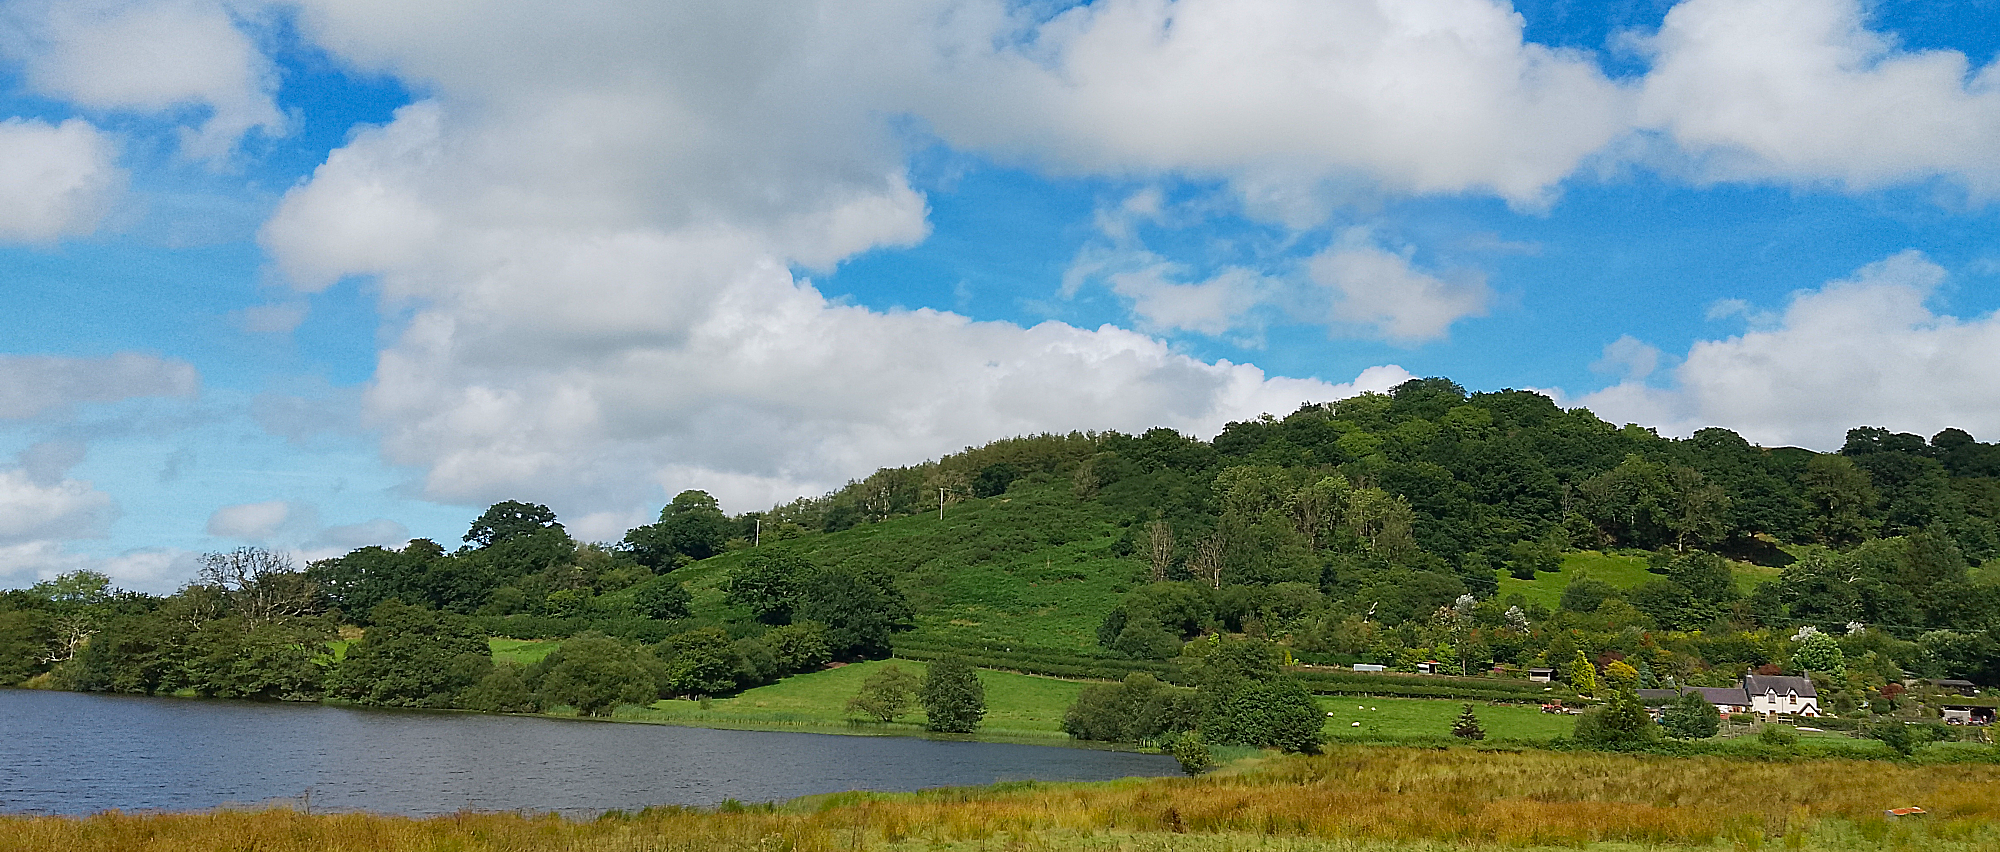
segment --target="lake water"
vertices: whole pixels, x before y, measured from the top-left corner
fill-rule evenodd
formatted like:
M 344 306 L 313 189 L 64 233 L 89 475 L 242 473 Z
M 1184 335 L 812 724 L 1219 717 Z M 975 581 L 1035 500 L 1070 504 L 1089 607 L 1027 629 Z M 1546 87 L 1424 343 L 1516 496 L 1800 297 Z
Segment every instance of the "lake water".
M 523 717 L 138 697 L 0 689 L 0 813 L 82 814 L 106 810 L 194 810 L 288 798 L 297 803 L 310 788 L 312 810 L 353 810 L 420 815 L 469 809 L 547 811 L 578 815 L 661 804 L 713 805 L 729 798 L 754 803 L 843 790 L 901 791 L 1012 780 L 1104 780 L 1126 776 L 1178 774 L 1177 765 L 1165 755 L 905 738 L 750 732 Z

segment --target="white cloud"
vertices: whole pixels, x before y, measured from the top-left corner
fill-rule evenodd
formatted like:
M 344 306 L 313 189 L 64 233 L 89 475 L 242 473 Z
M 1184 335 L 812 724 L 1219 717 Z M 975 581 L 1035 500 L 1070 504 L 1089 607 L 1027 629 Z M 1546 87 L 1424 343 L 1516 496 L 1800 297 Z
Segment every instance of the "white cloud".
M 1074 7 L 1032 29 L 995 57 L 976 53 L 949 65 L 945 81 L 979 83 L 977 90 L 958 84 L 923 112 L 946 138 L 961 146 L 1012 152 L 1061 168 L 1098 172 L 1190 172 L 1233 179 L 1246 199 L 1265 202 L 1271 215 L 1298 224 L 1324 217 L 1327 203 L 1311 190 L 1319 182 L 1376 184 L 1400 192 L 1490 192 L 1520 204 L 1540 205 L 1553 185 L 1628 127 L 1628 94 L 1607 80 L 1591 60 L 1522 41 L 1522 19 L 1507 4 L 1480 0 L 1112 0 Z
M 283 501 L 267 501 L 258 503 L 240 504 L 222 507 L 213 512 L 206 526 L 208 535 L 254 542 L 268 541 L 283 528 L 296 525 L 303 518 L 316 517 L 309 507 L 302 507 Z
M 245 308 L 235 313 L 239 326 L 248 332 L 266 334 L 287 334 L 295 330 L 305 319 L 308 311 L 304 303 L 295 302 L 291 303 L 256 305 Z
M 372 545 L 400 548 L 410 540 L 410 531 L 401 523 L 382 517 L 359 523 L 330 526 L 322 530 L 306 543 L 305 548 L 328 550 L 344 553 L 360 547 Z
M 39 482 L 26 471 L 18 468 L 0 470 L 0 543 L 16 544 L 38 539 L 79 538 L 100 535 L 118 511 L 110 496 L 94 489 L 89 482 L 68 479 L 46 484 Z
M 1860 269 L 1849 278 L 1794 295 L 1771 327 L 1754 329 L 1736 337 L 1695 342 L 1666 389 L 1627 381 L 1579 400 L 1608 419 L 1661 425 L 1664 432 L 1683 434 L 1710 424 L 1735 429 L 1751 440 L 1768 445 L 1792 444 L 1821 449 L 1837 449 L 1849 428 L 1871 425 L 1928 435 L 1947 427 L 1959 427 L 1989 440 L 2000 437 L 2000 361 L 2000 314 L 1963 319 L 1934 311 L 1926 304 L 1948 273 L 1917 251 L 1906 251 Z
M 880 312 L 832 303 L 789 268 L 827 266 L 868 246 L 905 244 L 926 234 L 925 200 L 910 189 L 879 110 L 922 72 L 902 51 L 928 49 L 937 15 L 910 7 L 652 7 L 617 15 L 587 7 L 526 11 L 432 7 L 427 15 L 382 20 L 367 3 L 308 6 L 307 28 L 349 58 L 421 80 L 436 97 L 400 111 L 391 125 L 362 132 L 287 197 L 263 233 L 275 261 L 305 290 L 351 275 L 375 275 L 385 298 L 413 309 L 382 355 L 365 404 L 391 462 L 423 469 L 425 495 L 469 503 L 533 496 L 572 517 L 622 518 L 683 488 L 705 487 L 742 509 L 830 487 L 881 465 L 908 463 L 1001 436 L 1049 430 L 1168 427 L 1211 433 L 1226 422 L 1342 393 L 1324 381 L 1269 378 L 1254 366 L 1196 361 L 1145 335 L 1120 329 L 980 322 L 934 310 Z
M 1653 373 L 1658 366 L 1662 353 L 1655 347 L 1627 334 L 1604 347 L 1602 357 L 1591 365 L 1592 371 L 1616 375 L 1625 381 L 1642 381 Z
M 116 147 L 111 138 L 87 122 L 72 118 L 55 125 L 12 117 L 0 122 L 0 199 L 0 242 L 51 242 L 61 238 L 92 234 L 126 184 L 126 175 L 116 164 Z
M 278 82 L 274 67 L 232 17 L 232 4 L 210 0 L 18 0 L 0 11 L 14 26 L 13 36 L 0 43 L 23 64 L 27 83 L 37 92 L 88 108 L 171 115 L 197 107 L 206 115 L 182 133 L 183 151 L 201 160 L 225 158 L 244 134 L 255 128 L 276 136 L 284 133 L 285 121 L 273 101 Z
M 1892 35 L 1868 30 L 1861 0 L 1688 0 L 1669 12 L 1658 35 L 1648 41 L 1655 63 L 1643 82 L 1640 125 L 1663 129 L 1684 151 L 1699 158 L 1701 174 L 1714 179 L 1775 179 L 1799 182 L 1837 182 L 1859 190 L 1939 176 L 1957 178 L 1984 196 L 2000 190 L 2000 62 L 1972 70 L 1965 55 L 1956 51 L 1899 49 Z
M 107 575 L 116 587 L 158 594 L 170 592 L 195 573 L 195 554 L 185 551 L 151 548 L 135 550 L 106 557 L 93 556 L 69 551 L 56 541 L 37 540 L 14 544 L 0 543 L 0 587 L 19 588 L 77 570 L 93 570 Z
M 56 356 L 0 355 L 0 420 L 29 418 L 80 403 L 116 401 L 136 397 L 166 397 L 191 398 L 199 385 L 195 368 L 184 362 L 131 353 L 99 358 L 80 358 Z
M 1365 229 L 1354 229 L 1308 261 L 1308 275 L 1332 301 L 1329 316 L 1333 322 L 1367 327 L 1389 340 L 1411 343 L 1444 337 L 1452 323 L 1464 318 L 1484 315 L 1491 297 L 1482 274 L 1464 269 L 1437 275 L 1414 267 L 1408 251 L 1396 253 L 1377 245 Z

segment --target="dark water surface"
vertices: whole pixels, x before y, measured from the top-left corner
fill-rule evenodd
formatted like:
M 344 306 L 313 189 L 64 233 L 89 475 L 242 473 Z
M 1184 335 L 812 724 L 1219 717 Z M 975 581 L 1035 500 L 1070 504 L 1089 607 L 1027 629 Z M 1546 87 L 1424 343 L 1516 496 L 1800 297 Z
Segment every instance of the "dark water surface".
M 111 809 L 194 810 L 299 797 L 310 787 L 312 808 L 421 815 L 466 809 L 552 811 L 575 815 L 661 804 L 713 805 L 729 798 L 755 803 L 844 790 L 905 791 L 937 786 L 986 784 L 1004 780 L 1096 780 L 1179 772 L 1172 759 L 1161 755 L 907 738 L 752 732 L 453 713 L 415 712 L 0 689 L 0 813 L 82 814 Z

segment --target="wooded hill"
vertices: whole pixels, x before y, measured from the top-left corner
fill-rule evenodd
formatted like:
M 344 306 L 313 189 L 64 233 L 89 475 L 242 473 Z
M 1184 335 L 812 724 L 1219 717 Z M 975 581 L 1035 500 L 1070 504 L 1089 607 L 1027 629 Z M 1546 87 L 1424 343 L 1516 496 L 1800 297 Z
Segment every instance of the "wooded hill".
M 542 695 L 565 661 L 559 656 L 523 671 L 465 659 L 452 677 L 390 694 L 397 637 L 425 632 L 543 638 L 597 631 L 616 641 L 591 647 L 669 695 L 720 694 L 843 658 L 961 652 L 980 665 L 1070 676 L 1176 675 L 1185 642 L 1216 631 L 1274 638 L 1300 663 L 1378 662 L 1406 671 L 1432 659 L 1460 672 L 1547 664 L 1582 692 L 1597 675 L 1633 670 L 1642 684 L 1730 682 L 1746 670 L 1812 671 L 1830 708 L 1894 710 L 1904 673 L 2000 683 L 2000 448 L 1951 429 L 1930 438 L 1858 427 L 1838 453 L 1754 446 L 1723 428 L 1673 440 L 1520 390 L 1472 394 L 1436 378 L 1229 426 L 1211 442 L 1163 430 L 1014 437 L 910 467 L 884 469 L 830 494 L 731 518 L 703 491 L 687 491 L 618 543 L 576 543 L 544 506 L 500 503 L 476 520 L 456 550 L 423 540 L 399 550 L 368 547 L 297 570 L 280 562 L 228 569 L 257 553 L 211 554 L 218 569 L 171 598 L 113 593 L 99 577 L 75 576 L 0 596 L 0 679 L 123 691 L 290 697 L 336 694 L 374 703 L 510 707 L 573 702 Z M 1364 676 L 1305 670 L 1313 689 L 1534 700 L 1541 689 L 1517 680 Z M 372 628 L 347 654 L 359 668 L 314 649 L 343 623 Z

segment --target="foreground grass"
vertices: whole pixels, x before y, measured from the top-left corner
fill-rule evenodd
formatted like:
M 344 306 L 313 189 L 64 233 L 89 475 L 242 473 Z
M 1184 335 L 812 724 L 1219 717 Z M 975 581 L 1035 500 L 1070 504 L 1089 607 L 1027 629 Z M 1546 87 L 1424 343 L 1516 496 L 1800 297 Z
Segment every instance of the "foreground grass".
M 1457 850 L 1547 848 L 1598 850 L 1682 849 L 1927 850 L 1951 851 L 2000 848 L 2000 766 L 1913 767 L 1832 760 L 1780 764 L 1710 758 L 1682 760 L 1628 756 L 1346 747 L 1315 757 L 1275 758 L 1249 767 L 1194 779 L 1135 779 L 1097 784 L 1020 783 L 897 794 L 848 793 L 808 798 L 777 806 L 703 810 L 662 808 L 578 823 L 551 816 L 465 813 L 425 820 L 353 814 L 309 816 L 288 811 L 149 815 L 106 814 L 83 818 L 0 817 L 0 850 L 92 850 L 163 852 L 218 849 L 297 850 L 583 850 L 1003 850 Z M 1882 811 L 1920 804 L 1931 816 L 1889 821 Z
M 727 698 L 716 698 L 704 703 L 665 699 L 647 707 L 622 707 L 612 718 L 620 720 L 655 722 L 706 727 L 895 735 L 921 735 L 925 718 L 920 708 L 892 723 L 855 723 L 844 708 L 870 674 L 892 664 L 921 677 L 927 669 L 924 663 L 906 660 L 864 662 L 795 676 Z M 978 735 L 979 739 L 1068 743 L 1068 736 L 1061 731 L 1061 716 L 1085 685 L 1080 682 L 980 669 L 978 676 L 985 690 L 987 713 Z

